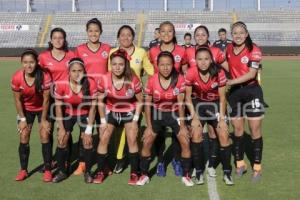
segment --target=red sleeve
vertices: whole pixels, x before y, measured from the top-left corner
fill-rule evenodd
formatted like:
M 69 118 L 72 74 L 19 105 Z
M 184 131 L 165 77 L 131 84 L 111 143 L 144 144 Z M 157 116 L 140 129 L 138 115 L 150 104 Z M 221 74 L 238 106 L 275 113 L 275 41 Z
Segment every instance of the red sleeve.
M 135 94 L 137 94 L 141 92 L 142 90 L 142 85 L 140 80 L 135 76 L 133 78 L 133 87 Z
M 154 66 L 153 54 L 154 48 L 151 48 L 148 53 L 148 56 L 150 61 Z
M 145 88 L 145 94 L 149 95 L 153 95 L 153 79 L 154 75 L 150 77 L 149 76 L 146 87 Z
M 11 83 L 11 89 L 16 92 L 20 92 L 21 91 L 20 86 L 21 86 L 21 82 L 19 81 L 21 81 L 18 75 L 18 72 L 17 72 L 12 76 Z
M 43 57 L 44 57 L 43 54 L 40 54 L 38 58 L 39 62 L 39 64 L 43 69 L 45 65 Z
M 46 72 L 42 73 L 44 74 L 43 86 L 43 90 L 46 90 L 50 89 L 51 83 L 52 85 L 52 80 L 50 74 Z
M 220 69 L 219 74 L 218 72 L 218 77 L 219 87 L 222 87 L 226 85 L 227 81 L 227 79 L 225 73 L 223 69 Z
M 185 82 L 187 86 L 192 86 L 194 81 L 194 76 L 193 76 L 195 72 L 194 72 L 193 68 L 189 68 L 185 78 Z
M 96 82 L 94 79 L 90 78 L 89 80 L 90 88 L 89 87 L 90 91 L 90 95 L 91 99 L 95 99 L 97 95 L 98 90 Z
M 216 63 L 221 64 L 225 61 L 225 54 L 218 48 L 216 60 Z
M 183 76 L 181 75 L 179 75 L 178 79 L 178 83 L 177 83 L 179 90 L 180 93 L 184 93 L 185 91 L 185 80 Z
M 181 62 L 182 65 L 188 64 L 187 53 L 187 52 L 185 48 L 184 50 Z
M 105 82 L 106 78 L 105 80 L 106 75 L 104 76 L 100 76 L 99 80 L 98 78 L 97 88 L 98 86 L 98 91 L 102 93 L 106 92 L 105 91 Z
M 62 100 L 64 97 L 64 91 L 63 87 L 64 89 L 64 84 L 62 83 L 59 83 L 55 84 L 54 94 L 54 98 L 60 100 Z
M 78 49 L 79 47 L 78 45 L 74 51 L 75 58 L 76 57 L 80 57 Z

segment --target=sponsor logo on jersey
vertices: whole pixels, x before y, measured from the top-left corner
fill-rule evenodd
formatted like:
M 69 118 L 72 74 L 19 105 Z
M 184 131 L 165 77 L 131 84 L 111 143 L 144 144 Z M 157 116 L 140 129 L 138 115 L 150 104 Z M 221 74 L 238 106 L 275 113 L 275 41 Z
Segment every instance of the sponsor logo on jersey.
M 179 88 L 175 87 L 177 88 L 174 88 L 173 93 L 173 95 L 178 95 L 180 91 L 179 92 Z
M 247 64 L 249 62 L 249 58 L 246 56 L 245 56 L 241 58 L 241 62 L 244 64 Z
M 102 57 L 106 59 L 107 57 L 108 59 L 108 55 L 107 51 L 103 51 L 102 53 Z
M 215 81 L 212 85 L 211 83 L 211 88 L 216 88 L 218 85 L 217 81 L 216 83 Z
M 140 64 L 141 62 L 141 60 L 137 58 L 135 61 L 136 64 Z
M 175 55 L 174 60 L 175 58 L 175 62 L 180 62 L 181 60 L 181 56 L 179 55 Z

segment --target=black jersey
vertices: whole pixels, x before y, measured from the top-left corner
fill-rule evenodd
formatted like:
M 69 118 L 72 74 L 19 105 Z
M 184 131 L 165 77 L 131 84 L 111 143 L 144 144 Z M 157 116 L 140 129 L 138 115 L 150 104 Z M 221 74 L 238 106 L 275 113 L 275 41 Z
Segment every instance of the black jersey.
M 218 40 L 213 43 L 213 47 L 214 46 L 220 49 L 224 52 L 228 44 L 232 43 L 232 41 L 228 39 L 224 40 L 226 41 Z

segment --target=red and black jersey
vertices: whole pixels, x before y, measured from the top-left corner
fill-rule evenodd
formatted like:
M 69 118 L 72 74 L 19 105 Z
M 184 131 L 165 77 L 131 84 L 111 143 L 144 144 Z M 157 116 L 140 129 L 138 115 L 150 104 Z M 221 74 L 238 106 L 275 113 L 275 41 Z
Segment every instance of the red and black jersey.
M 213 77 L 210 77 L 207 82 L 204 82 L 201 78 L 197 67 L 194 67 L 189 69 L 185 78 L 186 78 L 186 86 L 192 86 L 192 91 L 194 96 L 203 101 L 215 101 L 219 99 L 219 94 L 218 89 L 219 87 L 223 87 L 225 86 L 227 81 L 224 70 L 223 69 L 219 69 L 219 71 L 217 75 Z
M 20 92 L 21 94 L 21 101 L 23 105 L 23 108 L 27 111 L 37 112 L 38 111 L 42 111 L 43 103 L 43 93 L 36 93 L 35 86 L 34 84 L 30 85 L 27 84 L 25 77 L 25 73 L 23 69 L 16 71 L 14 75 L 12 76 L 11 85 L 12 90 L 16 92 Z M 44 76 L 42 86 L 42 90 L 46 90 L 50 89 L 51 82 L 52 82 L 50 74 L 46 72 L 42 72 Z
M 98 87 L 100 92 L 105 94 L 106 96 L 106 110 L 108 111 L 119 112 L 130 112 L 134 110 L 135 110 L 136 106 L 137 99 L 136 99 L 135 95 L 141 92 L 142 92 L 142 84 L 138 77 L 134 74 L 130 83 L 124 83 L 121 89 L 116 89 L 114 85 L 113 84 L 112 76 L 112 72 L 108 72 L 105 76 L 102 76 L 99 80 Z
M 230 76 L 231 74 L 232 79 L 234 79 L 244 75 L 245 74 L 249 72 L 251 66 L 251 68 L 259 69 L 259 64 L 262 58 L 262 53 L 259 47 L 257 47 L 254 43 L 253 48 L 254 49 L 250 52 L 246 46 L 239 54 L 235 55 L 233 47 L 234 47 L 233 44 L 228 44 L 226 51 L 226 56 L 229 66 Z M 253 80 L 251 80 L 247 83 L 250 84 L 257 82 L 256 78 Z
M 86 97 L 84 97 L 82 90 L 82 89 L 77 93 L 73 91 L 71 89 L 69 81 L 65 82 L 60 82 L 56 83 L 54 92 L 55 98 L 64 102 L 65 112 L 67 114 L 72 116 L 76 116 L 87 115 L 89 112 L 90 107 L 89 102 L 89 101 L 83 103 L 83 98 L 90 99 L 88 100 L 96 99 L 97 95 L 97 86 L 96 81 L 92 78 L 88 78 L 89 84 L 89 89 L 90 95 Z
M 166 89 L 163 88 L 160 83 L 159 77 L 159 73 L 155 73 L 153 76 L 149 77 L 146 88 L 145 87 L 145 92 L 147 95 L 151 95 L 153 98 L 154 109 L 155 108 L 165 112 L 173 111 L 177 111 L 178 109 L 178 104 L 177 97 L 180 93 L 184 93 L 185 91 L 185 80 L 183 76 L 182 75 L 178 75 L 178 79 L 176 84 L 175 87 L 171 87 L 171 85 Z
M 176 44 L 175 43 L 173 51 L 171 52 L 174 58 L 175 62 L 175 67 L 178 73 L 179 72 L 181 71 L 181 66 L 185 64 L 187 64 L 186 57 L 186 55 L 185 48 Z M 162 50 L 161 51 L 161 46 L 154 46 L 156 47 L 152 47 L 149 52 L 149 57 L 150 61 L 153 65 L 154 67 L 155 73 L 158 72 L 158 65 L 157 60 L 158 56 Z
M 218 64 L 222 64 L 225 60 L 225 55 L 219 48 L 212 46 L 209 47 L 209 48 L 213 56 L 214 61 Z M 190 68 L 192 67 L 196 67 L 196 62 L 195 55 L 197 47 L 198 46 L 193 46 L 186 49 L 186 55 L 188 63 Z
M 43 51 L 39 56 L 39 63 L 43 69 L 49 72 L 51 76 L 54 83 L 58 81 L 63 81 L 68 79 L 68 63 L 70 59 L 74 58 L 75 54 L 71 51 L 65 52 L 65 56 L 61 60 L 57 60 L 57 59 L 53 57 L 51 51 Z
M 98 80 L 100 76 L 106 74 L 108 71 L 108 65 L 109 53 L 111 48 L 110 45 L 104 43 L 100 43 L 100 46 L 96 52 L 92 51 L 88 46 L 86 43 L 80 45 L 75 49 L 75 53 L 76 57 L 80 57 L 84 62 L 87 75 L 92 77 L 96 80 Z

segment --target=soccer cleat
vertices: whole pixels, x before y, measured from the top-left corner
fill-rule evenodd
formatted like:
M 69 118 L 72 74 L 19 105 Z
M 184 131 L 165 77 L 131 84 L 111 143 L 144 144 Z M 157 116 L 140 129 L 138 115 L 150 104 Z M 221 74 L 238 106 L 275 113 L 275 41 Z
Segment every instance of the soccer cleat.
M 192 175 L 190 176 L 194 178 L 195 176 L 196 178 L 196 170 L 197 169 L 193 168 L 191 173 Z
M 72 173 L 75 175 L 81 175 L 85 172 L 86 166 L 85 167 L 85 162 L 79 162 L 77 169 Z
M 188 174 L 182 177 L 182 182 L 185 186 L 189 187 L 194 186 L 194 183 L 189 175 Z
M 90 184 L 88 183 L 93 183 L 93 178 L 90 172 L 85 172 L 84 175 L 84 179 L 85 183 Z
M 58 183 L 66 179 L 67 178 L 67 174 L 63 172 L 60 171 L 53 179 L 52 182 L 54 183 Z
M 117 161 L 114 169 L 114 173 L 119 174 L 123 171 L 125 164 L 125 159 L 117 159 Z
M 203 185 L 204 183 L 204 178 L 203 173 L 201 170 L 200 172 L 196 172 L 195 181 L 196 184 L 199 185 Z
M 43 174 L 43 181 L 46 182 L 52 182 L 53 176 L 52 178 L 52 174 L 50 170 L 45 170 Z
M 166 175 L 165 167 L 163 162 L 159 162 L 157 166 L 157 171 L 156 172 L 157 176 L 161 177 L 165 177 Z
M 15 178 L 16 181 L 21 181 L 25 180 L 28 176 L 27 170 L 20 170 Z
M 172 166 L 176 177 L 177 176 L 182 176 L 183 172 L 182 168 L 181 163 L 180 161 L 176 161 L 174 158 L 172 161 Z
M 226 185 L 230 186 L 234 185 L 233 179 L 232 178 L 231 173 L 224 173 L 224 175 L 223 179 Z
M 138 175 L 135 173 L 131 173 L 130 178 L 128 182 L 128 185 L 137 185 L 137 183 L 139 179 Z
M 149 183 L 150 182 L 150 178 L 146 175 L 142 175 L 136 183 L 136 185 L 140 186 L 144 186 L 144 185 Z
M 261 171 L 257 171 L 255 169 L 252 175 L 252 178 L 251 179 L 253 183 L 259 182 L 261 179 L 262 175 Z
M 209 176 L 215 178 L 217 176 L 216 171 L 213 167 L 208 167 L 207 170 Z
M 105 178 L 105 176 L 103 172 L 101 171 L 99 172 L 97 172 L 96 176 L 94 178 L 93 183 L 98 184 L 104 183 L 103 182 Z
M 247 172 L 247 166 L 245 162 L 243 161 L 245 160 L 240 160 L 242 161 L 237 161 L 237 165 L 236 172 L 237 176 L 240 177 Z

